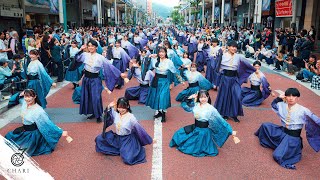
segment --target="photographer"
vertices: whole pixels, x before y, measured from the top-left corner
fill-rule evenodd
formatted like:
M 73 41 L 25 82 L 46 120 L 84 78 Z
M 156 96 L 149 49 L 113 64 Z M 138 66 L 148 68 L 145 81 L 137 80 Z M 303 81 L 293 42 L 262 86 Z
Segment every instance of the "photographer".
M 305 64 L 305 69 L 302 70 L 303 77 L 304 78 L 300 81 L 305 82 L 311 81 L 313 76 L 316 75 L 316 61 L 317 59 L 315 55 L 311 55 L 308 62 L 304 60 Z

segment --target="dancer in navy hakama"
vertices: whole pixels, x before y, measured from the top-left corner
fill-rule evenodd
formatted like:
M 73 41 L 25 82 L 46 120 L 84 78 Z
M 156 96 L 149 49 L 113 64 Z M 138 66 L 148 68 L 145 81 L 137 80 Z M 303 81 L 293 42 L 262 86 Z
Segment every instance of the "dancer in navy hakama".
M 138 49 L 134 46 L 128 41 L 128 37 L 126 34 L 121 41 L 121 46 L 127 53 L 131 59 L 135 58 L 136 59 L 139 55 L 139 49 Z
M 191 34 L 189 37 L 187 47 L 188 45 L 188 49 L 187 50 L 189 54 L 189 58 L 192 62 L 194 59 L 194 54 L 197 50 L 197 40 L 194 34 Z
M 124 72 L 125 72 L 129 65 L 129 62 L 131 58 L 129 56 L 125 51 L 124 49 L 120 47 L 121 43 L 121 41 L 117 41 L 115 47 L 112 48 L 112 55 L 113 63 L 112 61 L 113 66 L 114 66 L 123 73 Z M 117 83 L 117 84 L 116 88 L 119 89 L 124 85 L 124 82 L 122 78 L 120 78 Z
M 35 156 L 52 153 L 55 149 L 58 142 L 61 136 L 68 136 L 67 131 L 64 131 L 53 123 L 50 119 L 48 115 L 41 106 L 40 100 L 35 91 L 31 89 L 26 89 L 21 95 L 25 96 L 23 102 L 22 100 L 21 114 L 23 126 L 17 128 L 13 131 L 8 132 L 5 137 L 7 139 L 15 143 L 19 147 L 17 148 L 26 149 L 27 153 L 31 156 Z
M 217 56 L 218 58 L 220 53 L 221 54 L 223 53 L 221 48 L 218 46 L 219 42 L 219 40 L 215 38 L 212 41 L 212 46 L 210 46 L 210 50 L 208 55 L 209 57 L 207 62 L 206 75 L 205 74 L 206 79 L 212 83 L 214 90 L 217 90 L 217 79 L 219 75 L 219 71 L 217 68 Z
M 101 122 L 101 116 L 103 112 L 103 108 L 101 95 L 102 91 L 101 87 L 102 85 L 101 79 L 99 77 L 99 73 L 101 69 L 103 69 L 103 73 L 105 80 L 106 86 L 106 90 L 110 93 L 114 88 L 117 82 L 120 77 L 121 72 L 108 61 L 100 54 L 96 53 L 97 45 L 96 41 L 90 40 L 87 45 L 82 46 L 80 50 L 81 50 L 76 56 L 74 60 L 78 62 L 77 64 L 75 61 L 75 68 L 83 63 L 84 65 L 84 77 L 82 81 L 81 97 L 80 102 L 80 113 L 85 115 L 92 114 L 88 119 L 96 118 L 97 122 Z M 88 52 L 81 52 L 88 47 Z
M 221 61 L 217 63 L 217 68 L 220 69 L 218 94 L 214 105 L 221 115 L 226 119 L 230 117 L 236 122 L 240 122 L 236 116 L 243 116 L 243 110 L 241 100 L 241 85 L 249 76 L 251 74 L 255 71 L 254 67 L 248 63 L 243 55 L 236 54 L 237 50 L 237 43 L 233 40 L 229 45 L 228 52 L 222 55 L 220 54 L 218 58 Z
M 317 152 L 320 150 L 320 118 L 315 115 L 307 108 L 297 104 L 298 99 L 300 96 L 300 92 L 295 88 L 290 88 L 286 90 L 285 94 L 282 94 L 272 102 L 272 108 L 277 114 L 281 120 L 281 126 L 271 123 L 267 122 L 262 124 L 255 134 L 259 138 L 260 144 L 264 147 L 274 149 L 273 157 L 276 162 L 283 167 L 290 169 L 295 169 L 295 164 L 301 160 L 302 156 L 302 139 L 300 134 L 304 124 L 306 129 L 306 136 L 309 143 L 312 148 Z
M 102 134 L 97 136 L 95 140 L 96 144 L 96 152 L 102 153 L 108 155 L 120 155 L 120 156 L 125 164 L 132 165 L 138 164 L 146 162 L 146 155 L 144 146 L 152 143 L 152 139 L 144 129 L 138 122 L 134 115 L 131 113 L 131 109 L 128 100 L 124 98 L 119 98 L 116 104 L 113 102 L 109 104 L 108 108 L 105 112 L 103 132 Z M 105 129 L 114 123 L 117 132 L 113 132 L 112 130 L 105 132 Z
M 271 90 L 270 86 L 265 76 L 260 70 L 261 64 L 259 61 L 255 61 L 252 65 L 256 68 L 256 72 L 252 73 L 248 78 L 250 82 L 251 86 L 250 88 L 246 87 L 242 87 L 241 89 L 242 103 L 244 106 L 259 106 L 265 99 L 269 97 Z M 262 91 L 260 88 L 261 84 L 262 86 Z
M 204 66 L 206 62 L 208 57 L 208 53 L 204 50 L 208 48 L 207 44 L 204 41 L 204 39 L 200 39 L 198 44 L 197 49 L 198 50 L 197 53 L 196 57 L 197 71 L 202 72 L 204 72 Z
M 145 57 L 140 60 L 139 64 L 134 60 L 131 60 L 132 65 L 130 70 L 128 70 L 128 79 L 131 79 L 133 75 L 138 81 L 140 85 L 138 86 L 127 88 L 125 92 L 125 98 L 129 100 L 139 100 L 138 103 L 143 104 L 145 104 L 148 94 L 149 90 L 149 86 L 154 76 L 154 74 L 149 68 L 151 64 L 151 59 Z M 146 53 L 145 49 L 140 56 L 144 56 Z M 141 67 L 139 67 L 140 63 Z
M 197 102 L 195 103 L 194 107 L 190 107 L 191 110 L 195 118 L 195 123 L 191 125 L 183 127 L 176 131 L 172 138 L 170 142 L 170 147 L 177 147 L 178 150 L 184 153 L 197 157 L 210 156 L 214 156 L 218 155 L 218 150 L 217 146 L 222 147 L 228 138 L 229 136 L 233 134 L 232 127 L 224 120 L 216 109 L 210 104 L 211 102 L 209 94 L 206 90 L 202 90 L 192 98 L 195 98 Z

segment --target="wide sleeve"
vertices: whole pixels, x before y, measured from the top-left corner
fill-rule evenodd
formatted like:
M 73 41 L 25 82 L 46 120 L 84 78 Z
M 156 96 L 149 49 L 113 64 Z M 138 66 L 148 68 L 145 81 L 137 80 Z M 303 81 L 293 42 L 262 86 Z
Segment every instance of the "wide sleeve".
M 262 95 L 264 99 L 267 99 L 269 96 L 271 92 L 270 88 L 269 90 L 270 85 L 267 80 L 265 76 L 263 76 L 261 77 L 262 85 Z
M 117 68 L 110 63 L 105 60 L 103 62 L 103 74 L 105 78 L 105 83 L 108 89 L 111 91 L 113 90 L 120 77 L 121 73 Z
M 212 88 L 212 83 L 205 78 L 200 72 L 197 76 L 198 81 L 200 89 L 209 90 Z
M 40 107 L 32 111 L 35 113 L 34 116 L 35 119 L 34 120 L 38 128 L 38 129 L 50 147 L 50 148 L 54 150 L 59 140 L 62 135 L 63 130 L 54 124 L 50 119 L 47 113 Z
M 144 80 L 149 82 L 150 83 L 151 83 L 154 77 L 154 73 L 150 70 L 148 70 L 145 76 Z
M 152 143 L 153 140 L 152 139 L 145 130 L 137 121 L 135 117 L 133 116 L 132 118 L 134 119 L 131 120 L 133 124 L 132 129 L 133 127 L 132 131 L 136 136 L 142 146 L 144 146 Z
M 82 52 L 84 51 L 79 51 L 72 60 L 72 61 L 69 66 L 69 71 L 73 71 L 80 67 L 84 62 L 86 57 L 86 55 L 84 54 L 87 54 Z
M 38 68 L 38 73 L 42 90 L 44 94 L 44 96 L 45 98 L 48 94 L 53 83 L 53 81 L 46 71 L 42 64 L 38 60 L 37 64 Z
M 229 123 L 226 122 L 215 108 L 212 108 L 212 112 L 211 116 L 209 120 L 209 127 L 213 132 L 212 138 L 219 147 L 222 147 L 230 135 L 232 135 L 232 128 Z
M 108 109 L 107 107 L 104 111 L 103 119 L 104 117 L 104 123 L 102 131 L 102 137 L 105 138 L 105 132 L 107 128 L 113 124 L 114 124 L 114 122 L 115 112 L 113 108 Z
M 240 57 L 240 61 L 238 69 L 239 81 L 240 85 L 244 83 L 245 81 L 246 83 L 246 81 L 250 75 L 256 71 L 254 67 L 241 55 Z
M 138 48 L 137 48 L 130 43 L 128 41 L 127 46 L 127 47 L 130 58 L 137 58 L 139 56 L 139 52 Z
M 320 150 L 320 118 L 318 117 L 308 109 L 306 108 L 305 112 L 306 124 L 305 129 L 306 127 L 306 136 L 310 146 L 317 152 L 319 152 Z
M 283 99 L 282 99 L 278 97 L 274 99 L 271 104 L 273 111 L 277 113 L 278 115 L 279 109 L 279 105 L 278 104 L 279 102 L 283 102 Z
M 129 65 L 129 63 L 131 59 L 129 55 L 123 50 L 125 49 L 120 48 L 121 60 L 123 64 L 122 67 L 121 71 L 124 72 L 125 72 Z

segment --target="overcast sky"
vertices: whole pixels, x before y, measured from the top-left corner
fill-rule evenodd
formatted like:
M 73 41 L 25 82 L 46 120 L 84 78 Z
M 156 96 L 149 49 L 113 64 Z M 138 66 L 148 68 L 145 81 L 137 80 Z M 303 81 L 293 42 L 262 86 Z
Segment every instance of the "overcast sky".
M 153 0 L 153 2 L 155 2 L 159 4 L 161 4 L 172 7 L 175 6 L 177 6 L 179 2 L 179 0 Z

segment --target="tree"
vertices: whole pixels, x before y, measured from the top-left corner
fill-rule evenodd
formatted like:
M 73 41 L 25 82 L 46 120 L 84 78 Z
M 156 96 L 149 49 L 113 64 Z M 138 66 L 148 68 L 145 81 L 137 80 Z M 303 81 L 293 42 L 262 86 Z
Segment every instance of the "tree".
M 195 8 L 194 9 L 191 13 L 193 15 L 194 19 L 194 26 L 196 27 L 198 26 L 198 22 L 197 17 L 200 11 L 199 3 L 203 0 L 189 0 L 190 6 L 191 7 Z
M 173 11 L 171 13 L 172 22 L 177 25 L 182 25 L 184 21 L 184 17 L 180 14 L 179 9 L 182 7 L 178 6 L 175 6 Z

